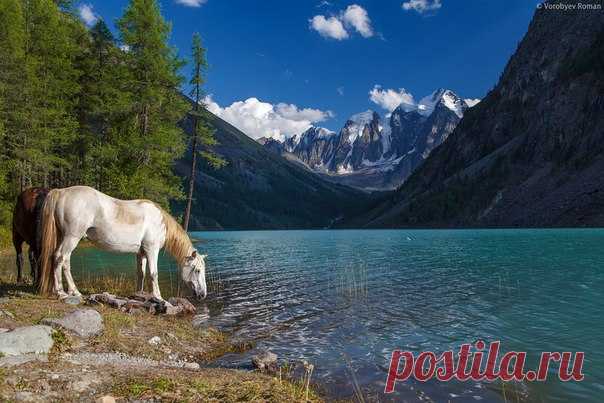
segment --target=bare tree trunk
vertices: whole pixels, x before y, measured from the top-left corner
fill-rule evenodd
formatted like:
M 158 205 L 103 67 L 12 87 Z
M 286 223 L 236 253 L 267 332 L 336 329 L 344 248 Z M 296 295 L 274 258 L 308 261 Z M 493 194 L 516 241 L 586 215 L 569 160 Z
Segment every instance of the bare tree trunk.
M 193 119 L 193 129 L 192 152 L 192 159 L 189 180 L 189 185 L 187 202 L 183 219 L 183 227 L 186 232 L 189 225 L 192 201 L 195 183 L 195 179 L 197 159 L 197 142 L 198 144 L 197 134 L 198 118 L 200 94 L 200 84 L 197 82 L 195 89 L 195 101 Z M 196 77 L 199 77 L 201 68 L 200 64 L 197 62 L 196 69 Z
M 186 206 L 183 221 L 183 227 L 186 232 L 189 225 L 193 194 L 194 190 L 197 158 L 197 138 L 196 127 L 194 129 L 194 134 L 192 142 L 192 160 L 190 173 L 189 180 L 189 186 Z M 195 121 L 194 128 L 196 125 L 197 119 L 195 116 Z

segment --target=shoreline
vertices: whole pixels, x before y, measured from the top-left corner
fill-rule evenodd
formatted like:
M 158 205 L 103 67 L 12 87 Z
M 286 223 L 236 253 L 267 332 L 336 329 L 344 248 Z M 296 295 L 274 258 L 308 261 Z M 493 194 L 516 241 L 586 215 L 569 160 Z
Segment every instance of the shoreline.
M 282 367 L 275 366 L 271 371 L 254 371 L 210 367 L 212 362 L 227 353 L 243 352 L 251 347 L 212 327 L 192 325 L 193 315 L 156 315 L 146 312 L 126 313 L 108 306 L 83 304 L 71 305 L 63 301 L 41 297 L 32 293 L 31 286 L 15 284 L 4 279 L 0 284 L 0 383 L 0 398 L 10 401 L 20 400 L 39 401 L 68 401 L 80 399 L 95 400 L 108 395 L 120 401 L 135 399 L 158 399 L 162 401 L 204 401 L 208 400 L 231 401 L 253 400 L 274 401 L 323 401 L 312 386 L 300 379 L 296 379 Z M 44 354 L 13 355 L 6 343 L 12 332 L 45 327 L 38 325 L 52 323 L 58 318 L 64 321 L 77 311 L 90 311 L 101 318 L 103 331 L 90 337 L 84 337 L 63 326 L 53 327 L 52 338 L 54 342 L 51 349 Z

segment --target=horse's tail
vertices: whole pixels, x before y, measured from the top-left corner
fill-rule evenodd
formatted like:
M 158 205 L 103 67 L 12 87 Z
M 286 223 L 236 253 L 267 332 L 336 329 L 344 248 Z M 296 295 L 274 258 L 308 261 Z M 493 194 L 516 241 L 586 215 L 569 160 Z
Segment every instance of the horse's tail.
M 38 287 L 40 275 L 40 259 L 42 239 L 43 234 L 42 221 L 43 210 L 49 190 L 45 188 L 41 188 L 37 194 L 34 210 L 35 224 L 35 232 L 31 247 L 33 247 L 36 267 L 32 270 L 35 270 L 34 285 Z
M 55 217 L 55 211 L 57 199 L 59 195 L 58 190 L 51 190 L 48 194 L 45 201 L 41 216 L 41 240 L 39 245 L 40 249 L 38 290 L 40 294 L 48 294 L 52 292 L 54 288 L 54 266 L 54 256 L 58 242 L 59 230 L 56 224 Z

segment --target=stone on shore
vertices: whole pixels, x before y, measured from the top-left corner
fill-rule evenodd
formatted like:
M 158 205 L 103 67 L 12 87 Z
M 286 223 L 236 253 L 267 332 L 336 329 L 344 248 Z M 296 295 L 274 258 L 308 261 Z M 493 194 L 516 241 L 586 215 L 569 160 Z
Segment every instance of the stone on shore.
M 81 296 L 77 295 L 72 295 L 74 296 L 69 296 L 61 300 L 66 304 L 76 306 L 81 304 L 83 303 L 83 299 Z
M 100 294 L 94 294 L 89 296 L 88 302 L 93 304 L 98 303 L 108 305 L 118 309 L 120 309 L 127 304 L 127 300 L 119 298 L 114 295 L 107 292 Z
M 104 327 L 102 317 L 96 310 L 90 309 L 79 309 L 67 315 L 60 319 L 50 318 L 43 319 L 40 323 L 65 330 L 82 338 L 88 338 L 102 334 Z
M 270 351 L 266 350 L 259 353 L 259 354 L 252 356 L 252 362 L 253 366 L 262 372 L 271 372 L 276 371 L 277 367 L 277 355 Z
M 17 328 L 11 331 L 0 334 L 0 352 L 5 356 L 18 356 L 28 354 L 48 354 L 54 344 L 52 336 L 53 330 L 48 326 L 37 325 L 35 326 L 30 326 Z
M 168 301 L 170 304 L 176 307 L 182 307 L 182 311 L 185 313 L 192 314 L 196 313 L 196 308 L 190 301 L 185 298 L 175 297 L 171 297 Z
M 148 340 L 148 344 L 153 345 L 157 345 L 161 344 L 161 338 L 158 336 L 154 336 Z

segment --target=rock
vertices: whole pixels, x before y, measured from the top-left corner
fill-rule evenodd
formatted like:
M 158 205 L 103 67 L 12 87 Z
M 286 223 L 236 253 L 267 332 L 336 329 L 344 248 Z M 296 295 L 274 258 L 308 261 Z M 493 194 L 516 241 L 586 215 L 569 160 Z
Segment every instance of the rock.
M 83 299 L 81 296 L 77 295 L 72 295 L 74 296 L 68 296 L 61 301 L 69 305 L 78 305 L 82 303 L 83 303 Z
M 144 309 L 145 307 L 143 302 L 137 300 L 131 299 L 127 301 L 127 303 L 120 309 L 123 311 L 127 313 L 133 313 L 138 310 Z
M 159 336 L 155 336 L 148 340 L 148 344 L 153 345 L 159 345 L 161 342 L 161 338 Z
M 80 380 L 72 383 L 71 384 L 71 389 L 77 393 L 81 393 L 86 391 L 90 388 L 91 384 L 92 383 L 86 380 Z
M 184 310 L 183 306 L 175 306 L 171 304 L 166 304 L 165 307 L 165 312 L 163 312 L 167 315 L 176 315 L 184 312 Z
M 31 392 L 25 391 L 19 391 L 15 393 L 15 401 L 32 402 L 37 400 L 35 395 Z
M 88 302 L 92 304 L 99 303 L 111 306 L 115 308 L 119 309 L 126 305 L 128 301 L 124 299 L 118 298 L 115 295 L 105 292 L 101 294 L 93 294 L 88 298 Z
M 109 395 L 108 395 L 101 397 L 96 400 L 96 403 L 115 403 L 116 401 L 114 397 Z
M 254 367 L 261 371 L 275 371 L 277 366 L 277 355 L 267 350 L 262 352 L 252 357 L 252 363 Z
M 198 370 L 200 369 L 200 365 L 198 363 L 192 362 L 185 362 L 183 366 L 184 369 L 191 370 Z
M 48 356 L 45 354 L 23 354 L 25 355 L 11 356 L 7 356 L 0 358 L 0 367 L 11 367 L 20 365 L 35 361 L 44 362 L 48 362 Z
M 179 306 L 183 308 L 183 312 L 193 314 L 197 311 L 195 307 L 190 301 L 185 298 L 181 298 L 173 297 L 167 301 L 171 304 L 175 306 Z
M 51 327 L 39 325 L 16 328 L 11 331 L 0 334 L 0 352 L 5 356 L 16 356 L 26 354 L 48 354 L 54 343 L 52 336 L 53 331 Z
M 208 326 L 209 315 L 205 314 L 198 314 L 193 317 L 192 322 L 192 327 L 196 329 L 202 329 Z
M 90 309 L 79 309 L 67 315 L 60 319 L 47 318 L 42 320 L 41 323 L 47 325 L 63 329 L 76 335 L 83 338 L 87 338 L 100 335 L 104 329 L 103 321 L 101 315 L 96 310 Z
M 129 299 L 144 302 L 152 298 L 152 295 L 148 293 L 142 292 L 136 292 L 136 293 L 130 296 Z

